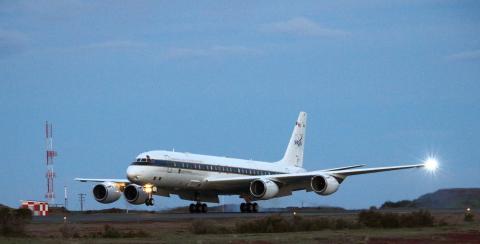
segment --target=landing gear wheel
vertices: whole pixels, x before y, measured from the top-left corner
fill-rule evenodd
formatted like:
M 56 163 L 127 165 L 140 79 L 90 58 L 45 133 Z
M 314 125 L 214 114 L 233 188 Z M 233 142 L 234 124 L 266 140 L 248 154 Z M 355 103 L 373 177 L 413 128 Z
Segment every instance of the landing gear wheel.
M 258 204 L 257 203 L 253 203 L 252 206 L 252 212 L 257 213 L 258 211 Z
M 194 213 L 196 209 L 195 203 L 194 205 L 193 203 L 189 205 L 189 211 L 190 213 Z
M 240 209 L 241 213 L 247 212 L 246 211 L 246 203 L 241 203 L 240 205 Z
M 148 206 L 153 206 L 154 204 L 154 199 L 152 198 L 148 198 L 145 203 L 147 207 Z
M 252 204 L 248 202 L 247 204 L 246 202 L 246 211 L 250 213 L 251 211 L 252 213 Z
M 201 203 L 201 212 L 203 213 L 207 213 L 208 209 L 208 208 L 207 204 L 203 203 L 202 205 Z
M 195 211 L 196 213 L 200 213 L 202 209 L 202 207 L 201 203 L 197 203 L 196 205 L 195 203 Z

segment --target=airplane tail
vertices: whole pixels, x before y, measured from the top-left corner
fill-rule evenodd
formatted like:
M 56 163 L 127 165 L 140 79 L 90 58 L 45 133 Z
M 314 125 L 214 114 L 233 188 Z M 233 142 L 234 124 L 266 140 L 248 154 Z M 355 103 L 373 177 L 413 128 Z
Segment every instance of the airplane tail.
M 294 128 L 287 148 L 283 157 L 279 162 L 290 166 L 301 167 L 303 166 L 303 157 L 305 137 L 306 128 L 307 112 L 300 112 Z

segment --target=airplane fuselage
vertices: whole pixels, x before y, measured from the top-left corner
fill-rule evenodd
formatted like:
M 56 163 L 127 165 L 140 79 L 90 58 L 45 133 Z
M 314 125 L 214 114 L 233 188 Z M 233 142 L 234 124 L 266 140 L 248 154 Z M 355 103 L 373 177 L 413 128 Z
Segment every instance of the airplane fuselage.
M 204 189 L 203 184 L 207 178 L 239 177 L 244 176 L 264 176 L 289 173 L 307 172 L 302 167 L 292 167 L 292 166 L 259 161 L 239 159 L 226 157 L 220 157 L 178 152 L 164 151 L 148 151 L 138 155 L 136 159 L 127 169 L 127 178 L 133 183 L 141 185 L 149 184 L 158 188 L 172 191 L 176 191 L 184 189 Z

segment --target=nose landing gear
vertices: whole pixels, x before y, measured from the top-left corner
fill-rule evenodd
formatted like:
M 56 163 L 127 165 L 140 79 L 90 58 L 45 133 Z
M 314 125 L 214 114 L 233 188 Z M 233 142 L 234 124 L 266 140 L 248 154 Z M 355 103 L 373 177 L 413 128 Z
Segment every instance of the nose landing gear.
M 193 204 L 193 203 L 189 205 L 189 212 L 192 213 L 206 213 L 208 212 L 208 208 L 207 204 L 198 202 L 195 204 Z

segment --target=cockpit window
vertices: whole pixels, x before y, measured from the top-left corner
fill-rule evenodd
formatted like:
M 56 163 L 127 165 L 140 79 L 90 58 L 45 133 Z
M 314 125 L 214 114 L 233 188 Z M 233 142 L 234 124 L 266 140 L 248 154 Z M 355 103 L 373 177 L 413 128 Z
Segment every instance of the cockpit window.
M 142 162 L 146 162 L 147 160 L 144 158 L 141 159 Z

